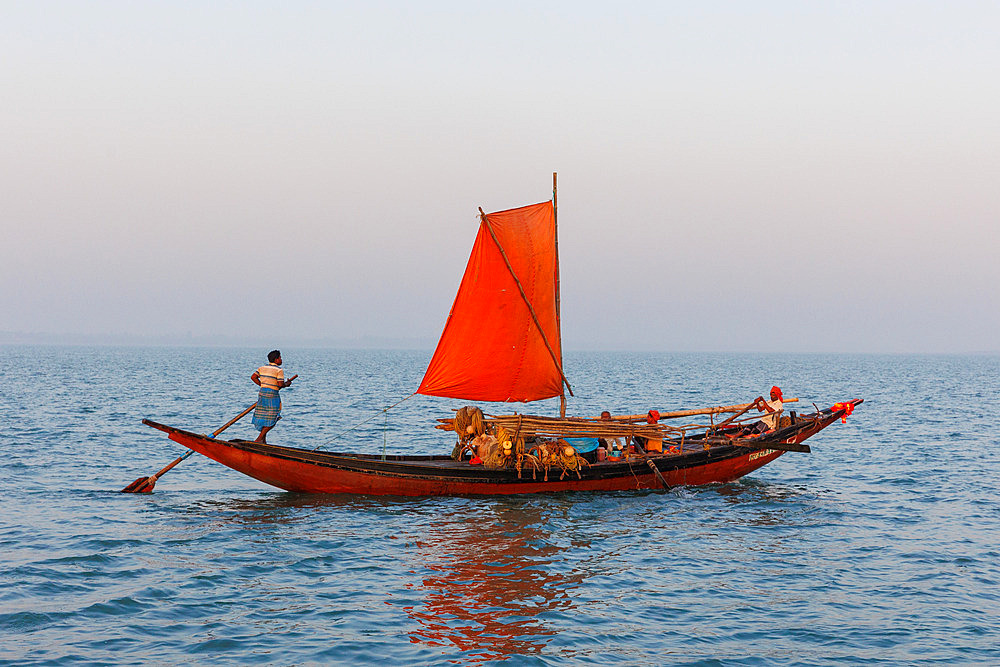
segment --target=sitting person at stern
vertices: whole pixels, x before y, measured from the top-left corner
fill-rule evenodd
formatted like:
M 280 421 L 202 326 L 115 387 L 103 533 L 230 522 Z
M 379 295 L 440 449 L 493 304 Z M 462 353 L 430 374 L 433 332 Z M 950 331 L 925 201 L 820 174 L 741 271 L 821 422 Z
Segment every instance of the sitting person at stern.
M 756 425 L 753 432 L 761 432 L 774 431 L 779 427 L 781 414 L 783 410 L 783 398 L 781 389 L 777 386 L 772 386 L 770 393 L 771 401 L 765 401 L 762 396 L 755 399 L 753 406 L 757 408 L 760 412 L 766 413 Z
M 658 438 L 649 438 L 645 439 L 644 449 L 648 452 L 655 453 L 662 453 L 663 449 L 662 441 L 662 437 Z M 659 412 L 656 410 L 650 410 L 647 414 L 647 424 L 652 425 L 658 423 L 661 417 Z

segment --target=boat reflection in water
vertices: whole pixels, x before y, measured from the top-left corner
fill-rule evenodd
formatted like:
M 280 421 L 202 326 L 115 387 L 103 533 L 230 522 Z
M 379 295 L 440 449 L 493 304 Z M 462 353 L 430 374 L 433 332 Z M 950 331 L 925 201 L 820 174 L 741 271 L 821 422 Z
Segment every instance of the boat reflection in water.
M 494 504 L 488 503 L 464 516 L 453 516 L 429 528 L 427 541 L 417 544 L 417 552 L 429 574 L 420 583 L 425 597 L 421 605 L 404 608 L 408 615 L 419 623 L 419 629 L 410 633 L 411 642 L 448 650 L 461 649 L 463 664 L 474 664 L 501 659 L 514 655 L 526 656 L 540 654 L 557 631 L 543 620 L 544 612 L 571 613 L 575 604 L 568 591 L 583 582 L 585 575 L 578 570 L 569 575 L 550 571 L 566 547 L 558 545 L 547 525 L 559 507 L 499 501 Z M 586 550 L 587 544 L 573 544 Z

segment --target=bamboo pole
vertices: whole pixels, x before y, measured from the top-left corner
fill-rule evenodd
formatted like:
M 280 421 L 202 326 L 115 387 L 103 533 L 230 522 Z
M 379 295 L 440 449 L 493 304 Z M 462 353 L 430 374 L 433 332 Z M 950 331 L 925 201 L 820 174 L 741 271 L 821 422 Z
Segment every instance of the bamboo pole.
M 481 220 L 500 252 L 501 256 L 521 295 L 523 300 L 527 306 L 534 322 L 542 338 L 542 340 L 566 387 L 569 391 L 571 396 L 573 396 L 572 390 L 563 372 L 561 364 L 557 358 L 541 326 L 533 307 L 528 298 L 518 278 L 483 209 L 480 207 Z
M 688 416 L 703 415 L 713 415 L 722 413 L 739 412 L 753 406 L 753 403 L 748 403 L 726 406 L 720 406 L 711 408 L 671 411 L 660 411 L 660 419 L 666 419 Z M 611 420 L 620 421 L 632 421 L 645 420 L 648 414 L 642 414 L 640 415 L 621 415 L 613 416 Z M 800 398 L 790 398 L 782 400 L 784 404 L 798 402 Z
M 660 411 L 660 420 L 687 416 L 710 415 L 725 413 L 738 412 L 754 404 L 746 403 L 727 406 L 720 406 L 709 408 L 672 411 Z M 625 423 L 646 420 L 648 413 L 639 415 L 619 415 L 611 417 L 611 422 Z M 567 417 L 562 419 L 568 422 L 587 422 L 600 421 L 600 417 Z M 799 402 L 800 398 L 783 399 L 783 404 Z M 537 417 L 524 415 L 525 419 L 530 419 L 534 418 L 552 420 L 557 418 L 547 417 Z M 438 422 L 453 422 L 451 418 L 441 418 Z M 606 424 L 608 420 L 603 420 Z

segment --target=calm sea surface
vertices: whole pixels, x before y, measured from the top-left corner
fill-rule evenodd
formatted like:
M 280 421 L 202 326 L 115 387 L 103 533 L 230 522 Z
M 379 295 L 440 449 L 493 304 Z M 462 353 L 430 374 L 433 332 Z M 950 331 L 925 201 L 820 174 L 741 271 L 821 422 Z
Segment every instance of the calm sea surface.
M 1000 664 L 1000 358 L 993 356 L 836 356 L 579 353 L 566 358 L 574 414 L 696 407 L 748 401 L 778 383 L 788 395 L 824 406 L 857 396 L 867 399 L 851 418 L 811 439 L 813 454 L 790 454 L 736 483 L 654 493 L 564 494 L 522 497 L 402 499 L 289 494 L 266 486 L 196 455 L 163 477 L 149 496 L 116 493 L 135 478 L 153 473 L 184 450 L 139 422 L 144 417 L 203 432 L 214 430 L 256 399 L 249 376 L 266 350 L 199 348 L 99 348 L 9 346 L 0 373 L 0 662 L 14 664 L 508 664 Z M 285 369 L 302 377 L 283 395 L 285 416 L 268 439 L 277 444 L 392 453 L 448 453 L 452 442 L 432 422 L 463 403 L 416 396 L 384 416 L 378 412 L 415 389 L 430 353 L 284 349 Z M 249 417 L 227 431 L 228 437 L 253 437 Z M 553 414 L 558 405 L 550 400 L 529 410 Z

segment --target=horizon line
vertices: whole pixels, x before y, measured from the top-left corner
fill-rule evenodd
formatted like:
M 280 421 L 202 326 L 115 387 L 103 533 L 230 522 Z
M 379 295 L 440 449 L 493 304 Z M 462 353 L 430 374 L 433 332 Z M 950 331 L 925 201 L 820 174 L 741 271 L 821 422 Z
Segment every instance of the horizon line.
M 71 347 L 170 347 L 189 348 L 200 347 L 233 348 L 274 347 L 274 342 L 264 342 L 259 339 L 221 335 L 105 333 L 98 334 L 0 331 L 0 345 L 22 346 L 43 345 Z M 869 355 L 990 356 L 1000 355 L 1000 350 L 800 350 L 703 349 L 681 348 L 669 349 L 642 347 L 583 346 L 566 348 L 564 344 L 563 351 L 573 353 L 601 352 L 606 353 L 716 354 L 811 355 Z M 358 350 L 391 350 L 433 353 L 437 341 L 422 337 L 368 336 L 348 338 L 289 338 L 279 346 L 288 348 Z

